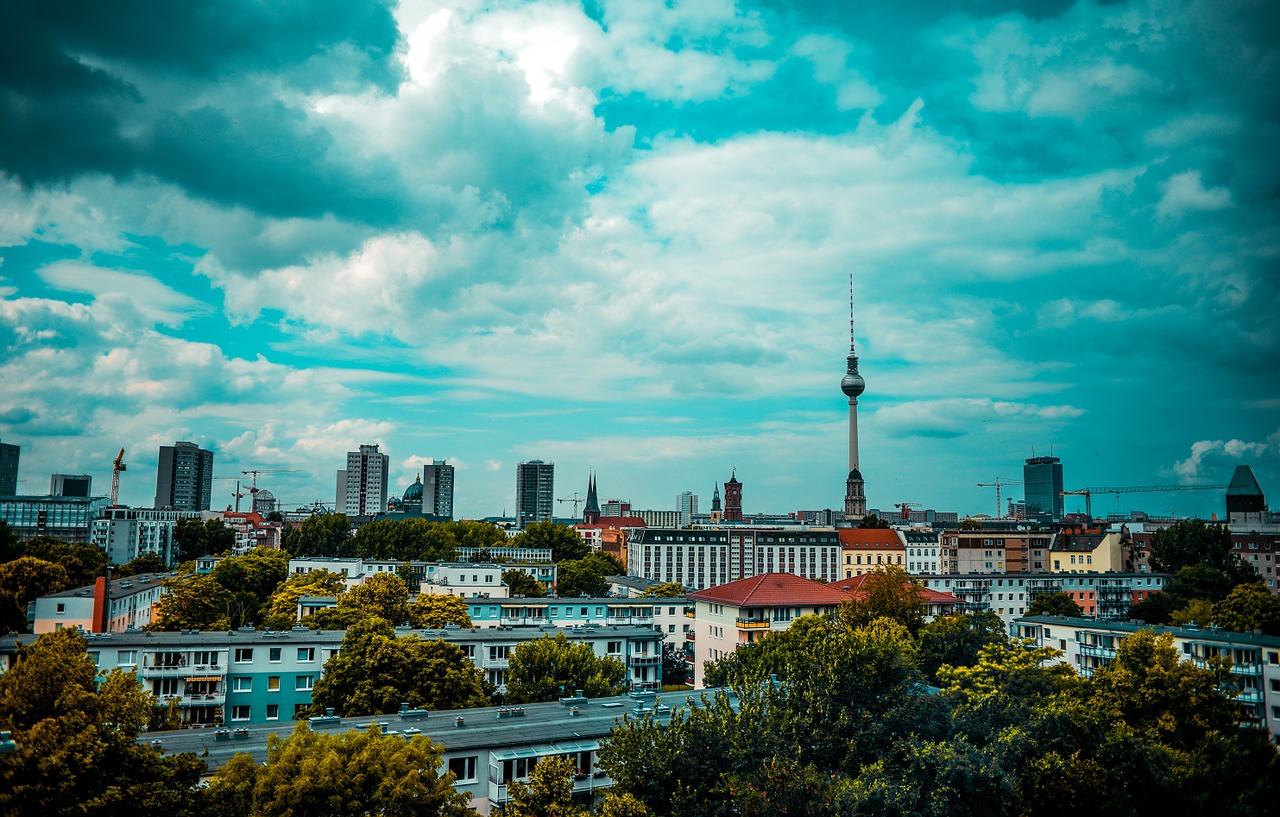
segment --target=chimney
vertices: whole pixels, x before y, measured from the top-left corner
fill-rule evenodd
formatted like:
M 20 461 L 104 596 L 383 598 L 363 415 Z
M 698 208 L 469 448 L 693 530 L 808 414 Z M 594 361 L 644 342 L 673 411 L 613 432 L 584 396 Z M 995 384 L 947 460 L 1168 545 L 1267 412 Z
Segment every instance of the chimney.
M 94 589 L 93 617 L 91 627 L 91 632 L 106 632 L 109 614 L 108 583 L 107 577 L 96 577 Z

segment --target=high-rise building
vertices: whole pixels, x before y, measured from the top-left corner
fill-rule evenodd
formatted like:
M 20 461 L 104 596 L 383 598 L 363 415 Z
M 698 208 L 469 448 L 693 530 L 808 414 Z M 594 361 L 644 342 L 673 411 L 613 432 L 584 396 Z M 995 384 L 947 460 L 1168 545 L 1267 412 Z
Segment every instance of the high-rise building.
M 547 463 L 539 460 L 518 463 L 516 493 L 516 515 L 518 527 L 523 528 L 532 523 L 543 521 L 549 521 L 553 518 L 554 498 L 554 463 Z
M 446 460 L 432 460 L 431 464 L 423 465 L 423 512 L 452 519 L 453 515 L 454 485 L 454 466 L 447 464 Z
M 171 446 L 160 446 L 159 454 L 156 495 L 154 508 L 194 511 L 210 510 L 211 505 L 214 459 L 214 453 L 187 441 L 180 441 Z
M 92 476 L 88 475 L 52 474 L 50 482 L 50 496 L 76 497 L 89 497 L 91 493 Z
M 688 527 L 692 522 L 692 517 L 698 513 L 698 496 L 690 492 L 686 491 L 677 496 L 677 510 L 680 515 L 680 527 Z
M 387 506 L 389 455 L 380 453 L 378 444 L 360 445 L 358 452 L 347 452 L 346 468 L 338 472 L 336 504 L 336 512 L 350 516 L 372 516 L 386 512 Z
M 742 483 L 736 479 L 736 468 L 731 475 L 731 479 L 724 484 L 725 491 L 724 498 L 724 522 L 739 522 L 743 520 L 742 497 Z
M 1024 463 L 1024 491 L 1026 519 L 1030 521 L 1045 524 L 1059 521 L 1064 517 L 1063 480 L 1063 473 L 1060 459 L 1052 456 L 1030 457 Z
M 841 383 L 841 390 L 848 397 L 849 413 L 849 469 L 846 483 L 844 515 L 846 520 L 859 522 L 866 514 L 866 501 L 864 480 L 860 470 L 857 416 L 858 397 L 865 391 L 865 382 L 858 370 L 858 358 L 855 352 L 854 337 L 853 283 L 851 274 L 850 279 L 850 350 L 847 356 L 847 369 Z
M 0 442 L 0 496 L 17 496 L 18 472 L 21 446 Z
M 1251 468 L 1247 465 L 1238 465 L 1234 471 L 1226 493 L 1226 508 L 1228 521 L 1237 524 L 1258 523 L 1263 522 L 1268 510 L 1264 494 Z

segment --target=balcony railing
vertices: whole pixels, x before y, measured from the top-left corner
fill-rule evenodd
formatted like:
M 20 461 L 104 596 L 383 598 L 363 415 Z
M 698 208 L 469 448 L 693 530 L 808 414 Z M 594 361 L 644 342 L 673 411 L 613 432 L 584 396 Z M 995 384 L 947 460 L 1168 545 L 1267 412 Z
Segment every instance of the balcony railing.
M 738 618 L 734 620 L 736 627 L 740 629 L 768 629 L 771 625 L 770 620 L 762 619 Z
M 661 663 L 661 655 L 635 654 L 628 657 L 628 663 L 632 666 L 653 666 Z

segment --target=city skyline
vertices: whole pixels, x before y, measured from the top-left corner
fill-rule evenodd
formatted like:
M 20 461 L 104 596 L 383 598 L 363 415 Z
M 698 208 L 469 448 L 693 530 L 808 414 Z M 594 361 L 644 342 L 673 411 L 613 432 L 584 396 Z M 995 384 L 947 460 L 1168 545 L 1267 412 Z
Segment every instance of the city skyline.
M 413 3 L 241 9 L 229 0 L 223 14 L 92 6 L 74 21 L 36 5 L 0 39 L 25 71 L 0 74 L 0 440 L 22 446 L 18 493 L 43 493 L 52 473 L 88 474 L 108 486 L 114 454 L 125 447 L 122 502 L 151 505 L 158 447 L 187 439 L 216 454 L 216 477 L 253 469 L 299 469 L 259 480 L 287 507 L 331 499 L 345 453 L 373 443 L 390 456 L 387 493 L 398 496 L 436 458 L 455 466 L 455 517 L 511 512 L 517 462 L 556 462 L 558 499 L 584 492 L 594 470 L 602 497 L 667 509 L 682 490 L 706 496 L 736 470 L 748 513 L 842 508 L 848 467 L 848 400 L 840 391 L 849 274 L 856 291 L 858 365 L 870 388 L 859 400 L 859 460 L 871 509 L 906 502 L 963 513 L 991 513 L 995 494 L 976 483 L 1019 480 L 1027 457 L 1060 456 L 1065 487 L 1228 482 L 1236 464 L 1249 464 L 1270 496 L 1280 491 L 1280 351 L 1274 123 L 1280 88 L 1274 41 L 1280 10 L 1266 4 L 1000 2 L 852 9 L 764 4 Z M 1141 508 L 1153 513 L 1222 514 L 1222 492 L 1094 497 L 1094 513 Z M 213 508 L 228 505 L 234 482 L 214 483 Z

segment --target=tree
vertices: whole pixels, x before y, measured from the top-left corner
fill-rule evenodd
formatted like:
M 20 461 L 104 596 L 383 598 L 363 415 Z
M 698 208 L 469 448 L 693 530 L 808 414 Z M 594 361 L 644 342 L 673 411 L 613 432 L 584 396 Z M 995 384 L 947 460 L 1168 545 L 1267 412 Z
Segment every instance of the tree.
M 558 523 L 546 521 L 530 524 L 512 542 L 512 547 L 535 548 L 549 548 L 552 552 L 552 560 L 557 563 L 565 561 L 582 559 L 590 553 L 590 548 L 574 528 Z
M 857 598 L 841 605 L 838 616 L 847 626 L 854 628 L 865 625 L 878 618 L 889 618 L 901 623 L 914 633 L 922 626 L 924 615 L 924 591 L 900 566 L 887 565 L 867 574 L 857 592 Z
M 863 516 L 859 524 L 859 528 L 866 529 L 887 529 L 891 527 L 890 523 L 874 514 Z
M 285 536 L 282 548 L 295 557 L 324 557 L 347 556 L 351 538 L 351 522 L 345 514 L 315 514 L 302 522 L 301 526 L 290 530 Z
M 68 577 L 68 588 L 83 587 L 93 584 L 96 578 L 104 574 L 108 559 L 100 548 L 89 544 L 71 543 L 45 536 L 40 536 L 25 542 L 25 555 L 58 564 L 66 570 Z
M 918 662 L 921 670 L 932 683 L 938 683 L 938 671 L 941 666 L 970 667 L 977 664 L 982 649 L 990 645 L 1006 644 L 1008 639 L 1003 621 L 992 610 L 969 615 L 959 614 L 938 618 L 924 625 L 918 635 Z
M 1039 593 L 1034 597 L 1027 611 L 1027 615 L 1032 616 L 1036 615 L 1074 617 L 1083 616 L 1083 610 L 1066 592 Z
M 174 531 L 174 539 L 177 546 L 176 561 L 182 562 L 208 555 L 214 555 L 230 551 L 235 546 L 235 531 L 224 523 L 221 519 L 210 519 L 202 521 L 198 519 L 183 519 L 178 521 Z
M 562 631 L 553 638 L 548 636 L 517 645 L 510 653 L 506 700 L 513 703 L 527 703 L 555 700 L 560 697 L 572 695 L 576 689 L 582 689 L 587 697 L 602 697 L 620 694 L 625 688 L 626 668 L 619 660 L 609 657 L 597 657 L 589 643 L 571 643 Z
M 525 597 L 536 598 L 545 597 L 547 593 L 541 582 L 523 570 L 513 568 L 502 572 L 502 581 L 509 589 L 510 595 L 514 597 Z
M 447 625 L 453 624 L 463 628 L 469 628 L 473 626 L 465 599 L 461 597 L 442 594 L 420 594 L 407 608 L 408 619 L 412 626 L 425 629 L 442 629 Z
M 280 630 L 291 629 L 298 621 L 298 603 L 303 596 L 337 597 L 346 591 L 345 576 L 325 570 L 317 570 L 290 576 L 277 588 L 262 606 L 262 625 L 269 629 Z
M 665 685 L 686 685 L 688 681 L 688 673 L 689 667 L 683 647 L 670 642 L 664 642 L 662 648 L 662 676 Z
M 18 750 L 0 759 L 0 812 L 13 817 L 98 814 L 164 815 L 198 813 L 198 780 L 204 764 L 190 754 L 164 758 L 135 740 L 151 716 L 155 699 L 141 688 L 134 675 L 115 669 L 98 684 L 94 663 L 87 657 L 85 639 L 74 629 L 65 629 L 40 636 L 33 644 L 17 649 L 11 669 L 0 677 L 0 729 L 11 730 Z
M 0 563 L 8 562 L 19 557 L 25 553 L 25 549 L 14 531 L 5 520 L 0 520 Z
M 168 572 L 170 568 L 161 557 L 153 553 L 144 553 L 125 564 L 114 568 L 112 572 L 113 579 L 142 574 Z
M 980 530 L 982 529 L 982 524 L 979 520 L 971 518 L 963 519 L 960 524 L 959 529 L 963 531 Z
M 666 582 L 652 585 L 641 594 L 641 597 L 656 598 L 678 598 L 682 597 L 687 593 L 687 589 L 681 584 L 677 582 Z
M 508 801 L 503 810 L 503 817 L 575 817 L 588 813 L 573 803 L 573 777 L 576 771 L 572 758 L 563 755 L 542 758 L 530 773 L 528 784 L 515 780 L 508 785 Z
M 190 575 L 162 580 L 167 592 L 153 603 L 153 620 L 145 629 L 160 631 L 176 631 L 186 629 L 207 630 L 226 629 L 231 626 L 231 604 L 235 596 L 209 575 Z
M 24 556 L 0 565 L 0 632 L 25 632 L 27 628 L 27 607 L 30 602 L 41 596 L 62 591 L 71 587 L 66 570 L 62 565 L 31 556 Z
M 395 573 L 377 573 L 366 578 L 363 583 L 338 596 L 336 607 L 317 611 L 302 623 L 313 629 L 348 629 L 357 621 L 377 618 L 399 626 L 409 620 L 409 592 L 404 580 Z
M 1213 620 L 1225 629 L 1237 632 L 1250 632 L 1260 629 L 1264 635 L 1280 635 L 1280 599 L 1263 584 L 1259 582 L 1238 585 L 1227 597 L 1212 608 Z
M 1149 559 L 1153 569 L 1160 572 L 1175 573 L 1186 566 L 1201 565 L 1222 571 L 1235 582 L 1247 581 L 1257 577 L 1254 568 L 1241 560 L 1234 552 L 1230 531 L 1223 525 L 1208 525 L 1203 520 L 1196 519 L 1176 523 L 1153 533 L 1149 549 Z
M 216 814 L 262 817 L 291 817 L 323 814 L 338 817 L 369 817 L 373 815 L 421 815 L 425 817 L 466 817 L 475 814 L 468 807 L 469 796 L 453 789 L 453 775 L 441 772 L 441 755 L 429 739 L 417 735 L 407 740 L 401 735 L 383 735 L 375 724 L 364 732 L 350 731 L 340 734 L 310 731 L 306 723 L 299 723 L 290 737 L 269 736 L 267 762 L 260 767 L 248 754 L 238 754 L 210 780 L 208 797 Z
M 425 641 L 415 636 L 396 637 L 392 624 L 377 618 L 364 618 L 354 623 L 344 637 L 339 653 L 326 663 L 324 674 L 316 683 L 313 695 L 312 713 L 320 714 L 329 706 L 342 716 L 395 713 L 404 701 L 414 708 L 451 709 L 488 705 L 491 695 L 482 674 L 457 646 L 440 640 Z
M 611 556 L 598 552 L 589 554 L 582 559 L 560 562 L 558 566 L 557 587 L 557 595 L 563 598 L 575 597 L 585 595 L 594 597 L 607 595 L 610 587 L 607 576 L 622 574 L 626 571 L 618 560 Z
M 979 704 L 1001 696 L 1020 702 L 1032 702 L 1036 699 L 1044 699 L 1072 688 L 1078 681 L 1075 671 L 1067 664 L 1046 664 L 1060 653 L 1049 647 L 1031 648 L 1021 643 L 1007 642 L 988 645 L 980 650 L 977 664 L 970 666 L 943 666 L 937 671 L 945 693 L 962 704 Z
M 1214 623 L 1214 604 L 1204 599 L 1191 599 L 1186 606 L 1175 611 L 1169 616 L 1169 621 L 1176 626 L 1183 626 L 1192 625 L 1207 626 Z
M 362 526 L 355 532 L 347 546 L 351 555 L 368 558 L 405 561 L 410 560 L 443 561 L 454 560 L 459 542 L 449 523 L 434 522 L 424 519 L 390 520 L 375 521 Z

